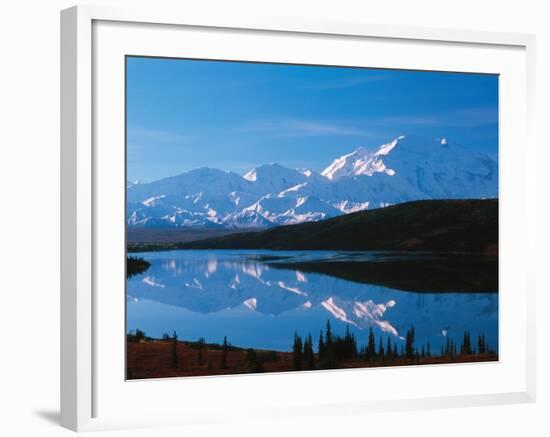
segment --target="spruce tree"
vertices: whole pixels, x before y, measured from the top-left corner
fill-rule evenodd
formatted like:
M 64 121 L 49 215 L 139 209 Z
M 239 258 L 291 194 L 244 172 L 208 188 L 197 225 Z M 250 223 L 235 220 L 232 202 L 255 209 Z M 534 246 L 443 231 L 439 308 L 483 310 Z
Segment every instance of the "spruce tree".
M 309 361 L 309 337 L 308 339 L 307 335 L 303 341 L 303 346 L 302 344 L 303 350 L 302 358 L 306 363 L 306 365 Z
M 204 338 L 202 337 L 200 337 L 197 342 L 198 351 L 198 355 L 197 360 L 199 366 L 202 366 L 203 364 L 203 350 L 205 347 L 206 343 Z
M 139 343 L 142 340 L 144 340 L 146 336 L 144 331 L 139 330 L 141 329 L 136 329 L 135 336 L 136 339 Z
M 224 341 L 223 341 L 221 358 L 221 362 L 220 366 L 222 370 L 227 368 L 227 360 L 228 352 L 229 348 L 227 338 L 228 337 L 224 336 Z
M 178 364 L 177 345 L 177 334 L 174 330 L 173 334 L 171 346 L 171 364 L 173 369 L 177 369 L 178 368 Z
M 484 334 L 482 334 L 478 336 L 478 352 L 479 354 L 483 354 L 487 352 L 486 347 Z
M 415 339 L 415 335 L 414 326 L 411 326 L 411 330 L 407 330 L 406 336 L 405 353 L 405 354 L 407 358 L 413 358 L 415 355 L 415 349 L 414 345 Z
M 472 353 L 472 350 L 469 331 L 465 331 L 464 334 L 463 338 L 463 342 L 460 348 L 460 354 L 463 355 L 468 355 Z
M 319 360 L 322 361 L 325 357 L 325 343 L 323 338 L 323 334 L 322 330 L 320 330 L 318 346 L 318 352 Z
M 335 352 L 334 347 L 334 339 L 331 328 L 330 322 L 331 321 L 327 320 L 325 337 L 326 341 L 326 364 L 328 368 L 333 368 L 336 364 Z
M 382 337 L 381 335 L 379 341 L 378 357 L 380 360 L 384 360 L 385 358 L 385 354 Z
M 327 320 L 326 327 L 326 333 L 325 335 L 327 348 L 333 345 L 333 338 L 331 329 L 330 322 L 331 321 Z
M 302 342 L 301 338 L 296 332 L 294 336 L 293 351 L 293 364 L 294 370 L 301 370 L 302 364 L 303 345 Z
M 309 334 L 307 340 L 307 358 L 306 356 L 307 367 L 310 371 L 315 369 L 315 357 L 313 349 L 313 343 L 311 334 Z
M 334 343 L 334 339 L 331 328 L 329 319 L 327 320 L 325 336 L 325 355 L 324 360 L 323 367 L 328 368 L 332 368 L 336 367 L 336 361 Z
M 392 360 L 393 359 L 392 355 L 391 338 L 389 335 L 387 339 L 386 352 L 386 356 L 388 360 Z
M 347 324 L 344 338 L 343 343 L 343 357 L 346 358 L 352 358 L 353 356 L 353 339 L 348 326 Z
M 369 329 L 368 343 L 367 350 L 367 360 L 373 360 L 376 352 L 375 349 L 375 337 L 371 326 Z
M 245 360 L 246 366 L 248 371 L 257 373 L 265 371 L 264 370 L 262 363 L 259 359 L 257 354 L 255 350 L 251 348 L 250 348 L 246 350 L 245 355 Z
M 357 346 L 357 342 L 356 337 L 353 333 L 352 335 L 352 358 L 357 358 L 358 353 Z

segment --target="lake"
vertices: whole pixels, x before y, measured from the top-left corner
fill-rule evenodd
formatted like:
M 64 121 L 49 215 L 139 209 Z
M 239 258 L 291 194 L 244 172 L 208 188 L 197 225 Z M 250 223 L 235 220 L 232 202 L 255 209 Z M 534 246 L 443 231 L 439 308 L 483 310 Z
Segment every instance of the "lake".
M 416 255 L 360 252 L 239 250 L 177 250 L 171 251 L 132 253 L 146 259 L 152 265 L 143 273 L 129 278 L 127 284 L 127 331 L 140 329 L 149 336 L 159 338 L 165 333 L 171 334 L 176 331 L 180 340 L 196 340 L 202 337 L 208 342 L 221 343 L 225 335 L 235 346 L 290 351 L 295 331 L 302 336 L 312 333 L 315 345 L 328 319 L 335 334 L 343 334 L 347 326 L 356 336 L 359 346 L 366 345 L 370 327 L 385 343 L 388 336 L 403 345 L 407 329 L 414 325 L 417 346 L 430 343 L 432 352 L 438 354 L 448 337 L 460 345 L 465 330 L 469 330 L 474 344 L 478 335 L 483 333 L 490 347 L 498 352 L 498 294 L 495 289 L 496 279 L 490 284 L 475 281 L 481 275 L 469 267 L 461 273 L 460 277 L 473 280 L 457 286 L 452 274 L 438 276 L 451 278 L 452 284 L 445 284 L 432 270 L 447 272 L 449 266 L 462 265 L 460 260 L 451 259 L 444 262 L 430 254 Z M 419 261 L 430 269 L 424 270 L 415 266 Z M 370 272 L 365 276 L 357 275 L 358 270 Z M 385 274 L 379 272 L 378 264 Z

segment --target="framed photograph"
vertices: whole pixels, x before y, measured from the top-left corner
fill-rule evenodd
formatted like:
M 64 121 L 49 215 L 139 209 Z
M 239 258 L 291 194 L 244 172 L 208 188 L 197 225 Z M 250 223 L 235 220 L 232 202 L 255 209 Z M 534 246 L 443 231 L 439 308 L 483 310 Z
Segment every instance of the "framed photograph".
M 534 401 L 534 288 L 531 257 L 534 252 L 534 146 L 532 129 L 534 38 L 529 35 L 250 18 L 231 23 L 220 17 L 193 17 L 186 13 L 75 7 L 61 12 L 62 88 L 62 425 L 75 430 L 217 422 L 320 414 L 364 414 L 373 411 Z

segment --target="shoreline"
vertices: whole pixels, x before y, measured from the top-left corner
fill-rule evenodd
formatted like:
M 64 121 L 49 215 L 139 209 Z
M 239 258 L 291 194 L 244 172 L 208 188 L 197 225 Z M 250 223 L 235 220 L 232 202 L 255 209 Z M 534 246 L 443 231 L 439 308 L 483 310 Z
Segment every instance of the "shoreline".
M 498 293 L 498 257 L 474 253 L 411 252 L 405 251 L 356 251 L 334 250 L 318 251 L 294 250 L 214 249 L 221 256 L 224 251 L 238 255 L 247 262 L 258 262 L 278 270 L 293 270 L 307 273 L 322 274 L 355 283 L 377 285 L 401 291 L 425 293 Z M 143 251 L 128 253 L 128 257 L 137 256 L 147 258 L 147 253 L 160 253 L 168 250 Z M 212 252 L 212 249 L 180 249 L 205 253 Z M 304 258 L 301 254 L 312 253 Z
M 174 340 L 169 338 L 162 339 L 144 338 L 139 340 L 128 334 L 126 343 L 127 369 L 127 379 L 140 379 L 247 374 L 254 373 L 275 373 L 295 371 L 304 371 L 390 367 L 481 362 L 495 362 L 500 358 L 496 352 L 461 354 L 450 356 L 435 355 L 431 356 L 400 357 L 392 359 L 378 358 L 367 360 L 362 357 L 343 359 L 334 367 L 308 369 L 304 360 L 304 368 L 296 370 L 293 352 L 285 352 L 262 349 L 245 348 L 230 345 L 226 357 L 226 365 L 222 366 L 223 345 L 211 343 L 204 343 L 189 341 L 176 341 L 174 346 Z M 319 354 L 314 352 L 314 359 L 319 360 Z M 176 353 L 174 364 L 174 349 Z

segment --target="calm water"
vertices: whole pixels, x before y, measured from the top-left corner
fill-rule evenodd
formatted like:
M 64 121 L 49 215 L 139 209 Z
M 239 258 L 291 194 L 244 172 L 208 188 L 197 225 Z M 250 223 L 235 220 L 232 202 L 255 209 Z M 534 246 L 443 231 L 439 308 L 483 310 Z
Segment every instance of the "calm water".
M 498 349 L 498 294 L 485 292 L 465 293 L 420 293 L 398 290 L 379 285 L 355 282 L 326 274 L 305 272 L 291 266 L 302 261 L 338 262 L 349 255 L 335 252 L 317 251 L 298 252 L 264 251 L 199 251 L 182 250 L 135 254 L 148 260 L 152 265 L 147 271 L 128 280 L 127 293 L 127 330 L 141 329 L 149 336 L 158 337 L 176 330 L 180 339 L 195 340 L 202 336 L 209 342 L 221 343 L 225 335 L 232 344 L 239 346 L 290 351 L 295 330 L 302 336 L 311 333 L 316 344 L 320 330 L 329 319 L 335 333 L 343 333 L 347 325 L 355 334 L 359 345 L 366 344 L 369 327 L 373 327 L 376 337 L 383 336 L 385 346 L 386 336 L 403 343 L 407 328 L 414 324 L 418 346 L 429 341 L 433 352 L 438 354 L 448 335 L 460 344 L 465 330 L 469 330 L 473 339 L 483 332 L 491 348 Z M 371 259 L 375 254 L 354 254 L 357 259 Z M 278 257 L 275 268 L 272 263 L 274 257 Z

